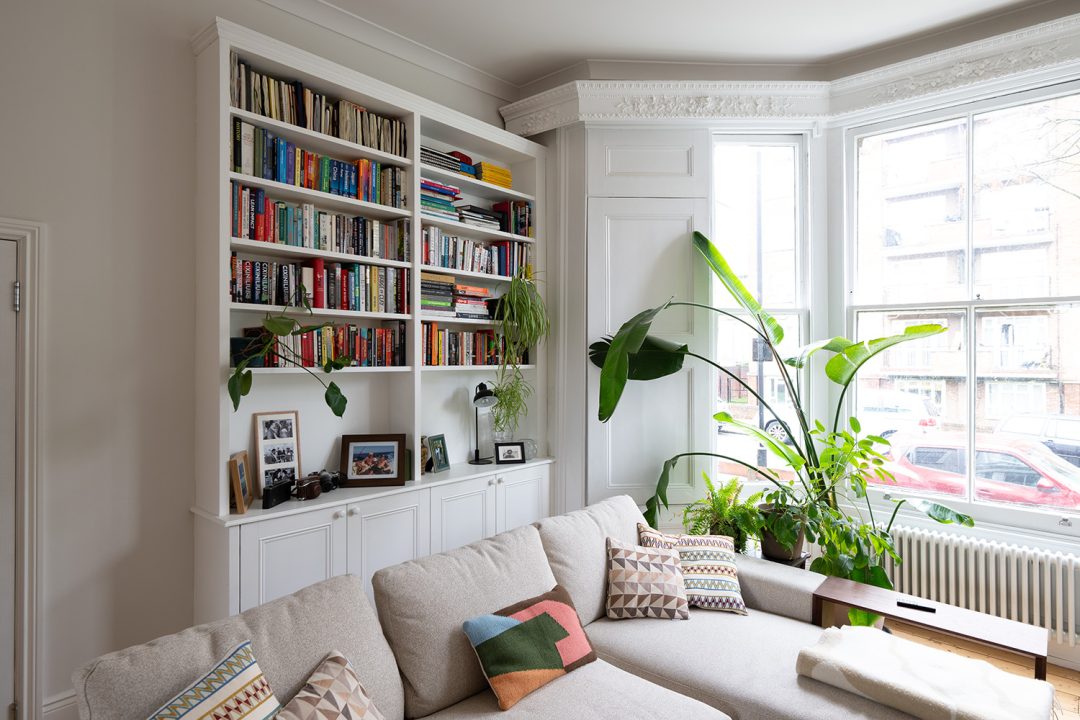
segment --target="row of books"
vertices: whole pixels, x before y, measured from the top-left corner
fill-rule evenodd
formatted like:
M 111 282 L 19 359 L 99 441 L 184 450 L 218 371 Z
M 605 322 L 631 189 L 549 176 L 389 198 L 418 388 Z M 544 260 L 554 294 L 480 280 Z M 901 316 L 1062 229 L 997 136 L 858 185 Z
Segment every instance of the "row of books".
M 495 276 L 510 277 L 529 263 L 529 247 L 527 243 L 510 241 L 503 241 L 486 243 L 449 234 L 437 226 L 430 225 L 423 228 L 423 252 L 422 256 L 424 264 L 442 267 L 448 269 L 490 274 Z
M 331 97 L 306 87 L 298 80 L 287 80 L 256 71 L 233 52 L 231 56 L 231 102 L 234 107 L 372 148 L 404 157 L 407 153 L 407 137 L 405 123 L 398 119 L 371 112 L 356 103 Z
M 381 221 L 359 216 L 353 216 L 317 210 L 312 203 L 293 204 L 270 198 L 262 188 L 253 188 L 234 182 L 232 186 L 232 237 L 319 250 L 393 260 L 408 261 L 410 254 L 410 220 Z
M 389 268 L 358 263 L 327 263 L 319 257 L 305 264 L 288 263 L 242 258 L 233 253 L 231 260 L 230 293 L 233 302 L 290 307 L 301 307 L 306 301 L 311 307 L 366 312 L 408 313 L 409 304 L 408 270 L 401 268 Z
M 534 237 L 532 203 L 522 200 L 496 202 L 489 208 L 470 203 L 463 204 L 460 187 L 421 177 L 421 212 L 436 219 L 451 220 L 487 229 L 501 231 L 528 237 Z
M 508 168 L 496 165 L 490 162 L 481 161 L 474 164 L 471 158 L 460 151 L 453 151 L 447 152 L 421 145 L 421 159 L 422 163 L 478 179 L 493 184 L 510 189 L 512 188 L 512 171 Z
M 421 271 L 421 309 L 424 314 L 446 317 L 486 320 L 490 318 L 486 300 L 491 298 L 489 289 L 481 287 L 457 284 L 454 276 L 426 271 Z
M 501 231 L 531 238 L 535 236 L 535 229 L 532 203 L 524 200 L 514 200 L 494 203 L 492 209 L 499 217 Z
M 249 360 L 249 367 L 290 367 L 298 363 L 304 367 L 323 367 L 329 361 L 340 358 L 349 358 L 351 367 L 392 367 L 405 365 L 406 331 L 404 321 L 394 321 L 383 327 L 361 327 L 354 325 L 329 325 L 302 333 L 278 338 L 274 350 Z M 243 337 L 231 338 L 231 361 L 233 368 L 251 353 L 252 344 L 264 336 L 265 330 L 260 327 L 243 329 Z
M 498 366 L 500 341 L 494 330 L 490 329 L 474 330 L 457 330 L 444 328 L 433 322 L 424 322 L 422 333 L 422 361 L 425 366 Z
M 400 208 L 405 207 L 406 197 L 404 186 L 406 175 L 402 168 L 366 159 L 349 162 L 328 157 L 305 149 L 260 127 L 234 118 L 231 164 L 234 172 L 246 175 L 322 192 Z

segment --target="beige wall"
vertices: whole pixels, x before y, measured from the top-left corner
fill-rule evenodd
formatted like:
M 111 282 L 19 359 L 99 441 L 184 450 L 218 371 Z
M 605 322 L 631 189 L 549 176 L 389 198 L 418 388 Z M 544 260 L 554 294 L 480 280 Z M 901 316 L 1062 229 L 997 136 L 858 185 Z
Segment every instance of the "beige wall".
M 43 483 L 46 699 L 69 691 L 72 669 L 96 655 L 180 629 L 192 622 L 192 532 L 193 374 L 190 367 L 193 337 L 194 63 L 188 39 L 219 15 L 495 123 L 502 102 L 252 0 L 0 0 L 0 215 L 46 223 L 42 273 Z

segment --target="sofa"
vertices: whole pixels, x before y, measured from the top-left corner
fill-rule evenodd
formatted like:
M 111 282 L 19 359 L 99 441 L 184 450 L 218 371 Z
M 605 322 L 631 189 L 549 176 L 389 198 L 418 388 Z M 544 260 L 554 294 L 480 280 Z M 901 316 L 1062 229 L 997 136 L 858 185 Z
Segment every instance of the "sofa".
M 349 659 L 380 712 L 388 719 L 531 718 L 668 718 L 724 720 L 848 719 L 899 720 L 911 716 L 794 673 L 798 650 L 816 642 L 822 630 L 810 624 L 812 592 L 824 578 L 818 574 L 748 557 L 738 557 L 739 578 L 749 615 L 694 609 L 689 620 L 634 619 L 614 621 L 605 617 L 606 537 L 636 545 L 641 512 L 631 498 L 623 495 L 562 516 L 556 516 L 457 549 L 379 570 L 373 577 L 374 609 L 358 577 L 335 577 L 249 611 L 95 659 L 73 675 L 82 720 L 145 719 L 239 643 L 251 639 L 260 667 L 282 703 L 294 695 L 327 653 L 337 649 Z M 462 628 L 462 621 L 549 591 L 557 583 L 568 591 L 598 659 L 531 693 L 507 711 L 500 711 Z

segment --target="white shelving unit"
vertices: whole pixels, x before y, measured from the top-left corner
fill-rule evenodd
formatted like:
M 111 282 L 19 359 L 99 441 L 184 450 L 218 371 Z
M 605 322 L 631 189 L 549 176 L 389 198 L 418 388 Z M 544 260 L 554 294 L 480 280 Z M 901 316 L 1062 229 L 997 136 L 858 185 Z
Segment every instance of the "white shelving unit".
M 393 517 L 398 507 L 412 530 L 401 530 L 414 555 L 442 547 L 427 540 L 422 519 L 439 510 L 429 504 L 428 488 L 490 477 L 491 493 L 500 492 L 503 475 L 517 477 L 505 487 L 542 487 L 539 506 L 507 511 L 506 518 L 523 518 L 548 509 L 547 459 L 524 466 L 467 466 L 473 447 L 472 389 L 483 373 L 495 374 L 494 366 L 424 367 L 421 356 L 420 271 L 455 275 L 462 283 L 489 287 L 497 297 L 506 288 L 509 278 L 422 264 L 422 228 L 433 224 L 452 234 L 487 242 L 511 240 L 530 244 L 531 262 L 542 275 L 545 261 L 543 196 L 546 152 L 542 146 L 458 112 L 227 21 L 219 19 L 195 40 L 197 78 L 196 399 L 196 548 L 198 571 L 195 591 L 197 620 L 220 617 L 266 600 L 275 593 L 247 561 L 275 543 L 274 568 L 302 550 L 286 539 L 316 537 L 295 527 L 311 517 L 310 532 L 338 521 L 336 507 L 349 508 L 349 554 L 356 552 L 352 517 Z M 347 369 L 330 374 L 350 402 L 343 418 L 334 417 L 326 406 L 321 386 L 300 368 L 256 368 L 251 392 L 235 412 L 226 391 L 231 339 L 281 307 L 232 302 L 229 292 L 230 255 L 303 264 L 314 259 L 409 269 L 410 312 L 396 314 L 325 309 L 288 308 L 288 316 L 374 327 L 403 320 L 406 328 L 405 367 Z M 284 410 L 299 411 L 301 473 L 337 467 L 342 434 L 405 434 L 411 455 L 410 482 L 402 488 L 338 489 L 323 502 L 286 505 L 239 515 L 231 512 L 227 461 L 231 454 L 248 449 L 255 470 L 252 414 Z M 262 188 L 269 198 L 314 205 L 316 209 L 389 221 L 410 220 L 410 262 L 387 260 L 232 237 L 231 185 Z M 398 208 L 330 194 L 233 172 L 231 159 L 233 119 L 265 129 L 304 148 L 347 162 L 365 158 L 404 169 L 406 206 Z M 403 121 L 407 132 L 407 155 L 401 157 L 232 107 L 230 99 L 230 57 L 233 52 L 261 73 L 302 82 L 305 87 Z M 465 200 L 476 204 L 525 199 L 533 204 L 534 238 L 421 216 L 419 199 L 421 176 L 460 187 Z M 511 190 L 417 162 L 421 143 L 443 150 L 458 149 L 475 158 L 512 169 L 514 186 Z M 536 440 L 542 457 L 547 452 L 545 359 L 542 347 L 532 350 L 526 371 L 535 389 L 530 411 L 518 435 Z M 453 466 L 447 474 L 421 475 L 420 436 L 444 434 Z M 398 557 L 392 552 L 365 546 L 363 572 L 367 578 L 375 565 Z M 494 322 L 452 318 L 431 318 L 440 325 L 496 327 Z M 273 522 L 287 518 L 290 529 L 274 541 Z M 324 537 L 330 548 L 346 534 L 335 529 Z M 338 557 L 326 567 L 342 568 Z M 371 516 L 372 502 L 383 509 Z

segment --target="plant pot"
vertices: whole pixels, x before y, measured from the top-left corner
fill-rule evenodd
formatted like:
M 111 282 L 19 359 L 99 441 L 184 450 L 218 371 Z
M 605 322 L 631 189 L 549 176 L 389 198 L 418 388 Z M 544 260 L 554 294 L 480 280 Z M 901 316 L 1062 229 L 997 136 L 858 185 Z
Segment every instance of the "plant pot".
M 785 561 L 792 561 L 802 557 L 805 540 L 804 528 L 800 527 L 797 538 L 790 549 L 781 544 L 768 528 L 762 530 L 762 554 L 766 559 Z M 773 512 L 773 505 L 766 503 L 758 506 L 762 513 L 768 515 Z

